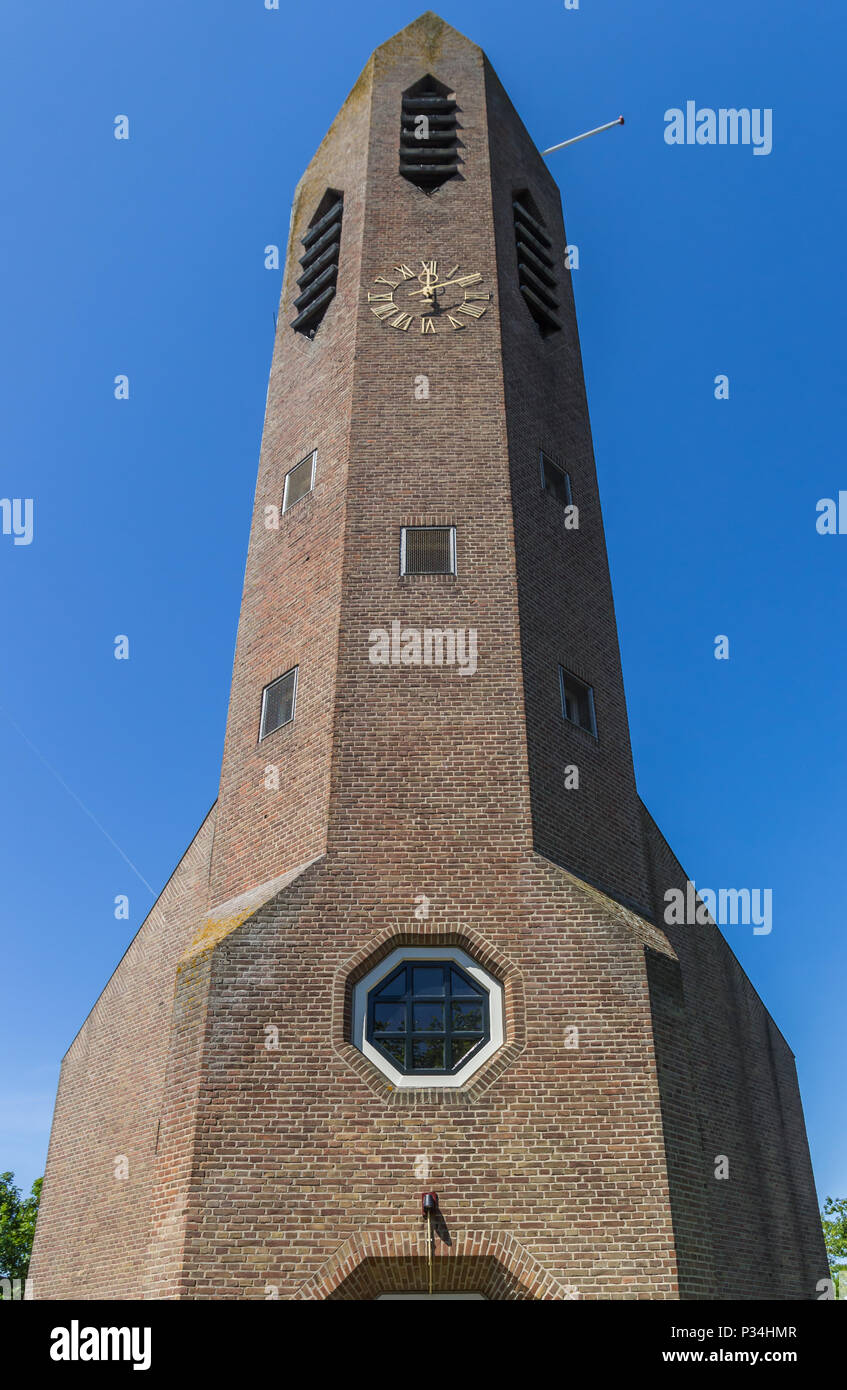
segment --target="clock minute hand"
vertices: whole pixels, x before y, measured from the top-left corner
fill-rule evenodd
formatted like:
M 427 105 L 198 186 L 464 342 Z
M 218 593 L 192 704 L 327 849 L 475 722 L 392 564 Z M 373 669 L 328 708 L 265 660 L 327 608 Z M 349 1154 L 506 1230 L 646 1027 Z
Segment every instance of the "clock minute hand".
M 458 283 L 461 283 L 460 280 L 447 280 L 449 281 L 437 283 L 427 288 L 416 291 L 410 291 L 410 297 L 423 294 L 428 295 L 438 289 Z

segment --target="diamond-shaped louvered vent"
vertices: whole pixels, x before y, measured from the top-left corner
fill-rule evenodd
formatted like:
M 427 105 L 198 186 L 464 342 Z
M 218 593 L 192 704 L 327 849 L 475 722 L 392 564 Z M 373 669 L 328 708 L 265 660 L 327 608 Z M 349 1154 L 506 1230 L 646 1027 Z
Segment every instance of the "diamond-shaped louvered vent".
M 513 197 L 513 209 L 520 291 L 543 336 L 562 328 L 557 316 L 559 305 L 556 293 L 557 285 L 551 253 L 552 243 L 545 229 L 539 213 L 528 194 L 520 192 Z
M 294 302 L 298 315 L 290 326 L 312 339 L 335 293 L 338 270 L 343 207 L 343 195 L 333 190 L 328 190 L 321 202 L 302 241 L 304 253 L 300 260 L 301 273 L 297 281 L 301 292 Z
M 402 529 L 401 546 L 401 573 L 411 575 L 438 574 L 455 574 L 455 530 L 451 527 L 408 527 Z
M 455 94 L 431 76 L 426 76 L 403 94 L 399 162 L 399 173 L 428 194 L 456 174 L 459 168 L 457 110 Z

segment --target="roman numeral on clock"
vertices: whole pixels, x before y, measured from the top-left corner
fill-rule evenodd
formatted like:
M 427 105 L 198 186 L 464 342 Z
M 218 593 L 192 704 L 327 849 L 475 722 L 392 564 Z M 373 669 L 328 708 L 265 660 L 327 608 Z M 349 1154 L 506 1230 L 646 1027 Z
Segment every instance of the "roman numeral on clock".
M 456 278 L 455 283 L 464 286 L 478 283 L 481 281 L 482 277 L 481 273 L 477 272 Z
M 448 320 L 455 330 L 465 329 L 467 325 L 453 316 L 454 315 L 448 313 L 447 316 Z
M 461 305 L 457 306 L 456 313 L 462 313 L 467 314 L 475 318 L 480 318 L 486 311 L 487 306 L 470 303 L 464 303 Z
M 421 323 L 421 332 L 424 334 L 435 334 L 436 330 L 435 329 L 434 320 L 431 318 L 422 318 Z
M 412 315 L 401 311 L 395 319 L 391 320 L 392 326 L 403 331 L 407 331 L 412 322 Z
M 376 306 L 372 305 L 370 307 L 372 313 L 382 321 L 397 311 L 397 306 L 392 302 L 387 304 L 380 304 Z
M 401 276 L 402 280 L 414 279 L 417 278 L 414 271 L 411 270 L 406 264 L 394 267 L 395 273 Z

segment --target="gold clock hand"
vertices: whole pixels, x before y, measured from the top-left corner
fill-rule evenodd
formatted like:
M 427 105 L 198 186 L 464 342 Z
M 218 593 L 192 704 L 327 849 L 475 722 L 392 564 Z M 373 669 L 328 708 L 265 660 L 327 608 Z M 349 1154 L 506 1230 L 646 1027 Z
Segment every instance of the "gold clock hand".
M 449 280 L 447 281 L 434 284 L 428 288 L 409 292 L 409 297 L 422 294 L 430 294 L 435 290 L 461 282 L 458 280 Z

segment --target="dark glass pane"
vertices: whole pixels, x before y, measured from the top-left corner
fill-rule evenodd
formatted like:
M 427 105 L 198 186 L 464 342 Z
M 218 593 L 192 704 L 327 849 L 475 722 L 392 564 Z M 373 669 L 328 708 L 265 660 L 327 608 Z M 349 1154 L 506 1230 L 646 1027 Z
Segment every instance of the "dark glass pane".
M 480 1039 L 470 1038 L 461 1038 L 453 1037 L 452 1042 L 452 1063 L 454 1066 L 469 1053 L 479 1045 Z
M 444 1006 L 440 1003 L 414 1003 L 413 1008 L 413 1032 L 444 1032 Z
M 564 676 L 563 683 L 564 711 L 566 718 L 593 733 L 593 723 L 591 711 L 591 696 L 589 687 L 569 676 Z
M 544 462 L 544 480 L 546 489 L 551 493 L 562 506 L 567 506 L 570 502 L 570 492 L 567 474 L 545 457 Z
M 413 972 L 413 992 L 415 996 L 439 996 L 444 994 L 444 969 L 440 966 L 435 967 L 414 967 Z
M 454 1001 L 452 1007 L 452 1026 L 454 1030 L 463 1031 L 472 1031 L 481 1034 L 483 1027 L 483 1010 L 482 1003 Z
M 273 682 L 265 688 L 262 720 L 261 737 L 265 737 L 293 719 L 296 673 L 296 668 Z
M 406 988 L 406 976 L 405 967 L 398 972 L 390 976 L 386 982 L 376 988 L 374 993 L 383 997 L 399 997 L 405 994 Z
M 451 971 L 451 988 L 452 994 L 457 996 L 478 995 L 483 992 L 481 988 L 475 984 L 461 972 L 454 967 Z
M 444 1040 L 426 1039 L 415 1039 L 412 1045 L 413 1069 L 422 1070 L 444 1070 L 445 1064 L 444 1058 L 445 1050 Z
M 568 718 L 582 727 L 586 727 L 588 722 L 587 713 L 587 698 L 583 692 L 574 686 L 566 686 L 566 710 Z
M 379 1045 L 401 1069 L 405 1067 L 405 1039 L 379 1038 Z
M 374 1005 L 373 1012 L 373 1027 L 374 1033 L 390 1032 L 395 1033 L 405 1031 L 406 1025 L 406 1007 L 404 1003 L 385 1003 L 379 1002 Z
M 297 501 L 309 492 L 312 486 L 313 457 L 310 455 L 287 474 L 284 496 L 284 510 L 286 511 Z

